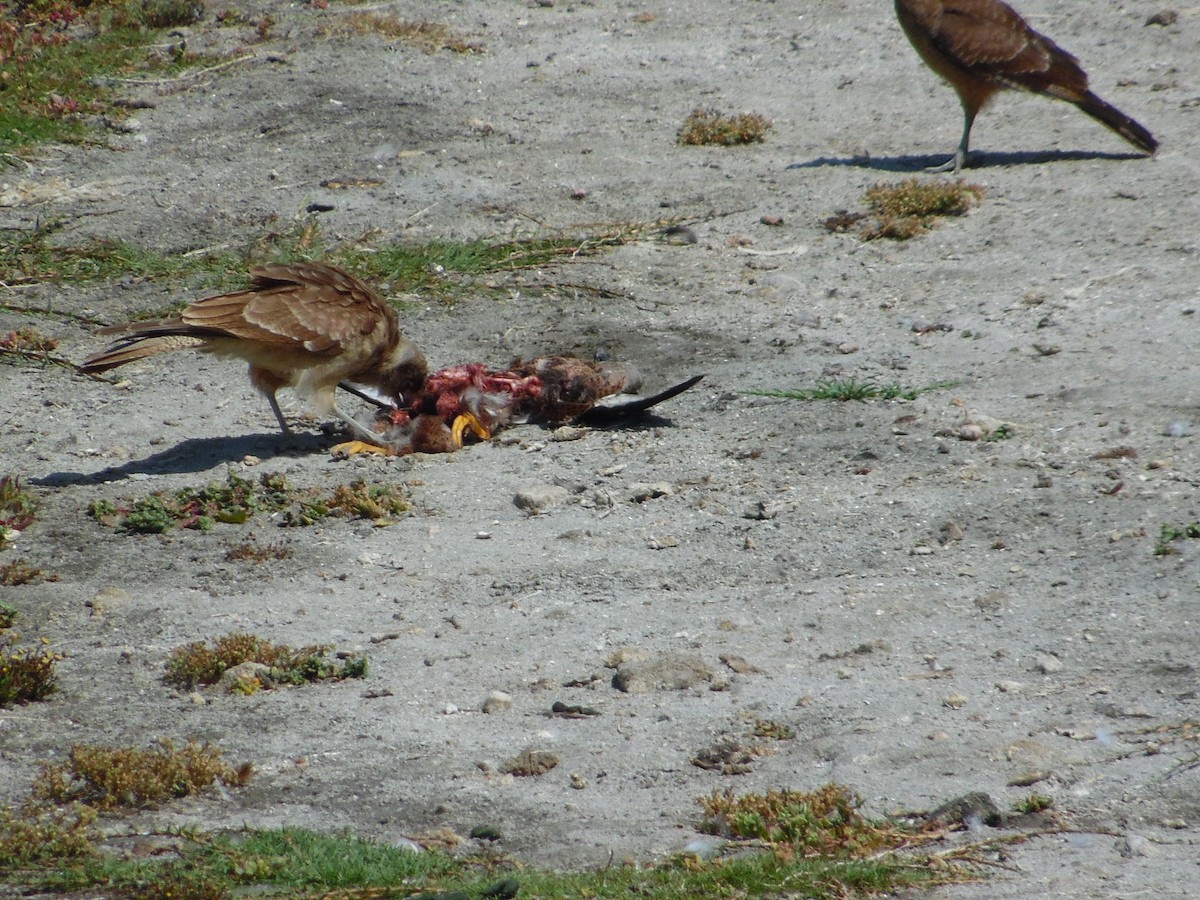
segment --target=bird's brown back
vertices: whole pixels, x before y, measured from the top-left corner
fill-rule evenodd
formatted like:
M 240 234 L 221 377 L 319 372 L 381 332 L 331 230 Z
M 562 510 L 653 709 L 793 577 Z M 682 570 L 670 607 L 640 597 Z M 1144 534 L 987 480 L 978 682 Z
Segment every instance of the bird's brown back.
M 994 91 L 1004 87 L 1016 88 L 1079 102 L 1087 91 L 1087 77 L 1075 57 L 1030 27 L 1015 10 L 1001 0 L 895 0 L 897 16 L 908 37 L 927 64 L 959 90 L 985 95 L 979 105 Z
M 379 346 L 393 345 L 399 337 L 399 326 L 393 311 L 355 278 L 333 266 L 311 263 L 263 265 L 252 270 L 249 289 L 204 298 L 191 304 L 177 316 L 156 321 L 136 322 L 103 329 L 101 333 L 122 335 L 112 346 L 84 360 L 84 371 L 102 371 L 149 355 L 219 341 L 226 350 L 241 342 L 267 352 L 273 349 L 295 359 L 294 353 L 322 358 L 333 357 L 344 350 L 365 349 L 367 356 Z

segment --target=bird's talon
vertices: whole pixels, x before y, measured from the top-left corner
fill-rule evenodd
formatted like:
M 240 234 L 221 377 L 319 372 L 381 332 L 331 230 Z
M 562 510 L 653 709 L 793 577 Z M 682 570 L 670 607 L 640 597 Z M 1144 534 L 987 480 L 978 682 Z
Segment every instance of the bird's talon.
M 452 425 L 452 436 L 455 447 L 459 448 L 463 447 L 463 436 L 468 428 L 482 441 L 490 440 L 491 432 L 473 413 L 463 412 L 456 417 Z
M 344 460 L 358 454 L 372 454 L 384 456 L 395 455 L 391 449 L 359 440 L 352 440 L 335 445 L 331 449 L 331 454 L 335 459 Z

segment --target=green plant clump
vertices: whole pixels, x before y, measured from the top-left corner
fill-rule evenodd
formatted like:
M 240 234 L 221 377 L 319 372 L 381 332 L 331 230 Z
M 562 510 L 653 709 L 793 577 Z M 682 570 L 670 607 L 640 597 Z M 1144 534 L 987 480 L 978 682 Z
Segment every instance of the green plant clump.
M 190 740 L 178 750 L 171 741 L 164 739 L 148 749 L 130 747 L 108 748 L 82 744 L 72 747 L 66 764 L 44 766 L 35 781 L 32 795 L 35 800 L 57 803 L 82 803 L 99 811 L 119 808 L 136 809 L 157 806 L 168 800 L 195 794 L 219 781 L 228 786 L 241 786 L 248 780 L 252 771 L 248 765 L 235 769 L 222 761 L 220 749 Z
M 708 145 L 729 146 L 763 142 L 766 134 L 772 127 L 772 123 L 762 115 L 755 113 L 743 113 L 730 116 L 715 110 L 697 108 L 688 115 L 677 136 L 679 145 Z
M 873 380 L 850 377 L 843 379 L 818 379 L 815 387 L 807 389 L 783 390 L 754 390 L 746 392 L 753 395 L 808 401 L 816 400 L 853 401 L 862 401 L 875 399 L 912 401 L 926 392 L 957 386 L 958 382 L 941 382 L 918 388 L 906 388 L 897 383 L 879 384 Z
M 184 689 L 217 683 L 227 670 L 246 662 L 252 662 L 269 667 L 269 672 L 255 679 L 257 683 L 246 688 L 268 687 L 279 684 L 296 685 L 318 681 L 365 677 L 367 670 L 366 656 L 350 655 L 339 662 L 327 658 L 332 648 L 328 646 L 309 646 L 296 649 L 284 644 L 276 645 L 254 635 L 235 632 L 214 640 L 210 646 L 201 641 L 174 648 L 168 661 L 166 681 Z

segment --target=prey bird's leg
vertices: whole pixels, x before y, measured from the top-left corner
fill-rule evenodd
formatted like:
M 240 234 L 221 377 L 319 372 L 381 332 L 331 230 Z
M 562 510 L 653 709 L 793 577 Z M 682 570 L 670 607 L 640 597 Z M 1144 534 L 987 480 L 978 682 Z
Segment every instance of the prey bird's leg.
M 358 422 L 351 417 L 343 413 L 335 407 L 333 411 L 336 417 L 342 421 L 349 429 L 352 435 L 358 440 L 379 447 L 387 447 L 381 435 L 375 433 L 364 427 Z
M 360 390 L 348 382 L 344 381 L 338 383 L 338 387 L 347 392 L 370 404 L 382 409 L 394 409 L 393 404 L 383 401 Z

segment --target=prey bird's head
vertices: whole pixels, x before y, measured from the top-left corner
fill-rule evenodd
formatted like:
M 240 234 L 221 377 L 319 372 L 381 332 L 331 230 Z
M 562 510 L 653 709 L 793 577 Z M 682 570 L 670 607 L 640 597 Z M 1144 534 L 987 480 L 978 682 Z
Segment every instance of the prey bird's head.
M 416 344 L 401 335 L 392 348 L 384 356 L 379 365 L 377 387 L 398 405 L 402 405 L 404 400 L 418 393 L 424 384 L 427 373 L 427 362 L 422 352 Z

